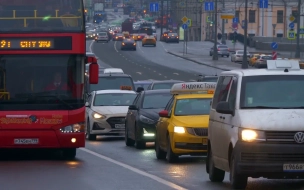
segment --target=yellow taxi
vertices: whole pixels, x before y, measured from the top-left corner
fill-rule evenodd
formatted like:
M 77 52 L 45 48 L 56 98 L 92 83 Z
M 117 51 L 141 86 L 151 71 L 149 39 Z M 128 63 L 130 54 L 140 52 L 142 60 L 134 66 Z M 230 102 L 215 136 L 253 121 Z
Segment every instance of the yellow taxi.
M 156 40 L 154 36 L 152 35 L 149 35 L 145 36 L 142 40 L 142 46 L 144 47 L 146 45 L 153 45 L 155 48 L 156 44 Z
M 171 163 L 176 161 L 180 155 L 203 155 L 207 153 L 208 133 L 209 116 L 210 110 L 210 105 L 216 85 L 214 82 L 190 82 L 186 83 L 178 83 L 173 85 L 171 89 L 172 98 L 168 103 L 165 109 L 158 113 L 160 117 L 156 126 L 155 150 L 157 159 L 166 159 Z
M 249 64 L 250 66 L 254 66 L 254 65 L 258 58 L 259 55 L 260 57 L 260 54 L 253 54 L 251 58 L 249 60 Z
M 138 41 L 138 34 L 133 34 L 132 37 L 134 41 Z

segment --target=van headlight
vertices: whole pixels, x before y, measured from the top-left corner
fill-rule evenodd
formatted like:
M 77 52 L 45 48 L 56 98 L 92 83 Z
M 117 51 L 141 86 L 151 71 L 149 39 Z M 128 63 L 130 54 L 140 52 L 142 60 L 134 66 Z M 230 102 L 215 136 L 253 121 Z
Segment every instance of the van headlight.
M 93 118 L 98 119 L 105 119 L 106 117 L 106 116 L 95 112 L 95 113 L 92 114 Z
M 84 132 L 85 126 L 84 127 L 84 122 L 82 123 L 77 123 L 67 126 L 60 128 L 60 131 L 63 133 L 73 133 L 80 132 Z
M 264 131 L 260 131 L 248 129 L 240 129 L 239 133 L 242 140 L 243 141 L 249 142 L 258 141 L 265 141 L 266 139 Z
M 178 133 L 182 134 L 185 133 L 185 128 L 180 126 L 175 126 L 174 129 L 174 133 Z

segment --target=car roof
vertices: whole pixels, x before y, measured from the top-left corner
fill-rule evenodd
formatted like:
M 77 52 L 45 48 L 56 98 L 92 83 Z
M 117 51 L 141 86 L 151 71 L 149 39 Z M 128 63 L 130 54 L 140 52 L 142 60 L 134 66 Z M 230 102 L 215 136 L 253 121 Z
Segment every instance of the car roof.
M 121 77 L 132 77 L 130 75 L 123 73 L 110 73 L 112 74 L 108 73 L 99 73 L 99 78 L 104 77 L 109 77 L 113 76 L 114 77 L 120 76 Z
M 158 90 L 151 90 L 141 91 L 144 92 L 146 94 L 166 94 L 166 93 L 170 94 L 170 89 L 160 89 Z
M 110 89 L 112 90 L 100 90 L 96 91 L 96 94 L 100 94 L 115 93 L 125 93 L 132 94 L 136 94 L 136 92 L 131 90 L 118 90 L 112 89 L 114 90 Z
M 135 82 L 133 83 L 135 84 L 150 84 L 154 81 L 137 81 Z
M 168 83 L 181 83 L 185 81 L 175 80 L 164 80 L 162 81 L 154 81 L 151 83 L 155 84 Z
M 221 73 L 221 77 L 223 75 L 230 75 L 247 76 L 253 76 L 270 75 L 304 75 L 304 70 L 299 70 L 293 71 L 295 70 L 289 70 L 289 72 L 285 72 L 282 70 L 277 70 L 259 69 L 245 69 L 243 70 L 237 70 L 225 71 Z

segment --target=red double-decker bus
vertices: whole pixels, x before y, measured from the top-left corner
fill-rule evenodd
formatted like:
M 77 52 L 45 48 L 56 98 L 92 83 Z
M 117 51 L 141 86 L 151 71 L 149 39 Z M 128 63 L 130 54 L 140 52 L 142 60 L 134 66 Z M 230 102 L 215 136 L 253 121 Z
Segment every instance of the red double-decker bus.
M 83 0 L 0 0 L 0 7 L 0 148 L 48 148 L 61 150 L 64 157 L 73 159 L 76 155 L 76 148 L 85 146 L 85 120 L 84 85 L 85 63 L 93 62 L 90 66 L 90 82 L 94 84 L 98 83 L 98 66 L 95 58 L 86 58 L 85 30 Z

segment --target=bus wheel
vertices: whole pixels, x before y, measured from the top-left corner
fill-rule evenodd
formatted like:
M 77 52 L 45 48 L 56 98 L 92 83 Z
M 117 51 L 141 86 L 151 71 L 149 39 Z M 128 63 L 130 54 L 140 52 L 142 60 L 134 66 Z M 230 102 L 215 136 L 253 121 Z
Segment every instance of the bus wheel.
M 76 148 L 67 148 L 62 150 L 63 156 L 63 158 L 70 160 L 71 160 L 75 159 L 76 155 Z

